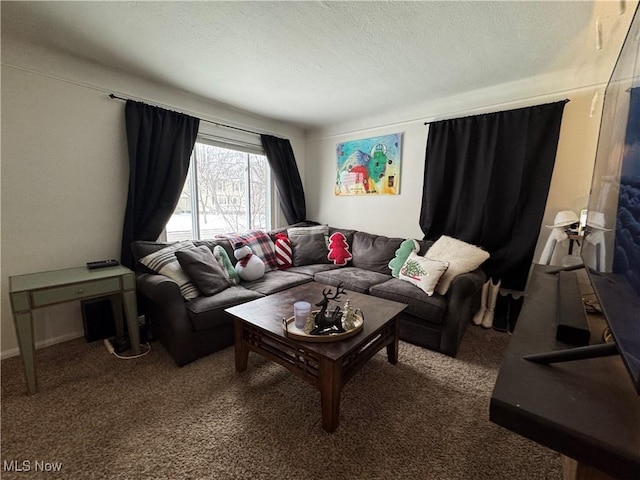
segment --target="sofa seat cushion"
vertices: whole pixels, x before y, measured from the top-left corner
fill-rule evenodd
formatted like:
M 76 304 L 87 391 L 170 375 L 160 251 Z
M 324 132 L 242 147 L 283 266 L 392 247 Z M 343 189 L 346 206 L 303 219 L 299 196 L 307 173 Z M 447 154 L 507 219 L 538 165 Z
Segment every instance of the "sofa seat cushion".
M 435 324 L 441 324 L 447 307 L 446 297 L 436 293 L 430 296 L 416 286 L 410 283 L 400 279 L 393 278 L 386 282 L 372 286 L 368 294 L 409 305 L 403 312 Z
M 390 280 L 391 276 L 355 267 L 347 267 L 318 273 L 314 276 L 314 280 L 319 283 L 335 286 L 342 282 L 344 288 L 350 290 L 361 293 L 367 293 L 372 286 Z
M 195 331 L 210 329 L 229 321 L 229 316 L 224 311 L 224 309 L 259 298 L 265 297 L 264 295 L 256 291 L 247 289 L 240 286 L 232 286 L 212 296 L 201 296 L 186 302 L 187 313 Z
M 243 282 L 242 286 L 246 288 L 260 293 L 264 295 L 268 295 L 309 282 L 313 279 L 309 276 L 287 270 L 288 271 L 273 271 L 267 272 L 262 278 L 249 282 Z
M 308 265 L 294 267 L 290 267 L 287 271 L 292 272 L 303 274 L 313 278 L 316 273 L 337 269 L 342 267 L 332 264 L 312 264 Z

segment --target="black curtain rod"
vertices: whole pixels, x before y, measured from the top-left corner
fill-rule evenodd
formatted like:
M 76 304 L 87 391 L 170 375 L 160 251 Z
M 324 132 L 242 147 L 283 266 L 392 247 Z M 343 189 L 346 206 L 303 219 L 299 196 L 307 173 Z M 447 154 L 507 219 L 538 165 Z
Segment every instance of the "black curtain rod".
M 222 127 L 241 131 L 249 133 L 258 135 L 262 135 L 261 133 L 238 127 L 228 125 L 204 119 L 198 119 L 202 122 L 210 123 L 219 127 Z M 111 99 L 115 99 L 125 101 L 136 101 L 138 100 L 133 100 L 120 97 L 112 93 L 108 95 Z M 183 113 L 182 111 L 177 113 Z M 158 107 L 161 108 L 163 107 Z
M 467 115 L 463 117 L 456 117 L 447 119 L 439 120 L 434 120 L 430 122 L 424 122 L 424 126 L 434 123 L 451 120 L 469 118 L 482 115 L 488 115 L 496 113 L 500 113 L 498 112 L 489 112 L 485 113 L 481 113 L 474 115 Z M 530 107 L 520 107 L 515 109 L 510 109 L 513 110 L 518 110 L 524 108 L 532 108 Z M 566 104 L 571 100 L 567 99 L 563 99 L 565 100 L 561 100 Z M 549 102 L 552 103 L 556 103 L 554 102 Z M 509 111 L 511 110 L 507 110 L 505 111 Z

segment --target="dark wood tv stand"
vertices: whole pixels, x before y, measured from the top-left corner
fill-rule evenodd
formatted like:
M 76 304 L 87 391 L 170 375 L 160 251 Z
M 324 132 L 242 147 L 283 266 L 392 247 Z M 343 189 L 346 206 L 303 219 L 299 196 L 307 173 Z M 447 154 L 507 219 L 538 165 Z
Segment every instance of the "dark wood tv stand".
M 612 356 L 544 365 L 524 360 L 524 356 L 572 347 L 556 340 L 556 275 L 544 273 L 553 267 L 536 265 L 528 285 L 526 298 L 497 379 L 490 402 L 490 417 L 491 421 L 569 457 L 567 464 L 573 463 L 574 474 L 581 478 L 640 478 L 640 399 L 620 357 Z M 590 317 L 591 344 L 601 343 L 601 333 L 606 326 L 603 319 Z

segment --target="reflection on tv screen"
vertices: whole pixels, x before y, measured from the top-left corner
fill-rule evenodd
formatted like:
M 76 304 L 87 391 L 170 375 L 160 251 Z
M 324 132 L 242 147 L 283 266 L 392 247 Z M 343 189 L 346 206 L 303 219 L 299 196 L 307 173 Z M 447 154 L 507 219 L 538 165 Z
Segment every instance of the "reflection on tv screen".
M 630 99 L 629 110 L 625 135 L 625 143 L 620 174 L 620 180 L 616 226 L 613 264 L 612 269 L 614 273 L 618 273 L 625 276 L 636 295 L 640 296 L 640 88 L 636 87 L 629 90 Z
M 623 176 L 621 179 L 615 240 L 615 246 L 613 264 L 613 272 L 621 274 L 626 277 L 635 293 L 640 296 L 640 177 Z

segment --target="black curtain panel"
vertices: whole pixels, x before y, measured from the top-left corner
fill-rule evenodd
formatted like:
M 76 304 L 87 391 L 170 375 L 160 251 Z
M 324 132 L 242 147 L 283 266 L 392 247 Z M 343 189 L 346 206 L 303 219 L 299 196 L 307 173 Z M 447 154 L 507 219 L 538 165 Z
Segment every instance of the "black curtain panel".
M 435 240 L 444 234 L 481 246 L 492 255 L 482 266 L 488 277 L 502 280 L 502 287 L 515 290 L 524 289 L 539 233 L 554 165 L 563 111 L 566 101 L 431 123 L 428 131 L 420 225 L 427 240 Z
M 274 175 L 280 204 L 286 219 L 289 224 L 293 224 L 306 220 L 306 207 L 304 191 L 300 175 L 297 166 L 292 148 L 289 140 L 267 135 L 261 135 L 261 141 L 268 160 L 269 164 Z
M 125 116 L 130 168 L 128 197 L 124 221 L 121 251 L 121 263 L 126 266 L 133 267 L 131 243 L 137 240 L 153 241 L 157 239 L 176 207 L 188 172 L 190 156 L 194 146 L 199 126 L 199 119 L 190 116 L 137 102 L 128 100 L 125 109 Z

